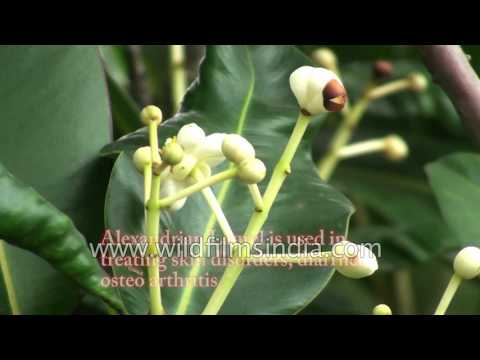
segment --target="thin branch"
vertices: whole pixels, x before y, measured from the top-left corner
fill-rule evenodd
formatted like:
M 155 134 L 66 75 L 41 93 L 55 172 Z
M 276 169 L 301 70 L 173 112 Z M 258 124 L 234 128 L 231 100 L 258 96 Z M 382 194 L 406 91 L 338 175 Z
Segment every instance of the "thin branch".
M 477 74 L 472 67 L 467 56 L 459 45 L 420 45 L 418 48 L 423 56 L 424 61 L 432 74 L 434 81 L 440 85 L 450 98 L 461 117 L 466 127 L 471 131 L 476 140 L 480 143 L 480 81 Z

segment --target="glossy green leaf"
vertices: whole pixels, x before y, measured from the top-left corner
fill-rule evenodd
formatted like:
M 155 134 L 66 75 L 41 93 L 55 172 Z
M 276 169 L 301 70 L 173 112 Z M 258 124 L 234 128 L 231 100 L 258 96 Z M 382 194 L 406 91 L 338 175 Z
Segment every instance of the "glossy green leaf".
M 463 246 L 472 244 L 476 245 L 480 244 L 480 226 L 478 222 L 478 213 L 480 210 L 480 155 L 463 153 L 448 156 L 438 161 L 428 165 L 426 168 L 430 183 L 437 198 L 445 220 L 459 241 L 459 245 Z
M 111 126 L 105 78 L 96 46 L 1 46 L 0 51 L 0 115 L 2 119 L 2 130 L 0 134 L 0 161 L 21 181 L 30 185 L 62 211 L 68 214 L 88 240 L 94 242 L 100 237 L 103 229 L 103 202 L 111 162 L 98 158 L 98 151 L 111 140 Z M 72 306 L 72 297 L 78 296 L 78 291 L 64 282 L 64 277 L 34 255 L 11 248 L 8 252 L 13 279 L 24 278 L 19 283 L 19 304 L 31 303 L 23 308 L 28 313 L 44 313 L 57 312 L 49 305 L 42 309 L 42 304 L 63 303 L 55 306 L 58 311 L 67 312 Z M 25 268 L 32 274 L 29 282 L 25 279 Z M 51 292 L 47 291 L 51 286 L 60 290 Z M 34 276 L 39 282 L 31 286 Z
M 116 133 L 116 137 L 127 134 L 141 128 L 140 111 L 140 107 L 135 102 L 116 82 L 110 75 L 107 75 L 107 79 L 112 111 Z
M 291 72 L 300 66 L 308 64 L 308 60 L 293 47 L 287 46 L 209 46 L 200 71 L 200 77 L 186 95 L 180 114 L 165 123 L 160 130 L 161 141 L 175 134 L 182 125 L 195 122 L 209 133 L 215 132 L 240 133 L 255 145 L 258 157 L 265 162 L 270 173 L 288 139 L 288 133 L 292 128 L 298 115 L 298 107 L 289 88 L 288 79 Z M 265 235 L 271 232 L 284 236 L 288 234 L 318 234 L 321 229 L 345 235 L 348 221 L 353 209 L 349 201 L 341 194 L 319 180 L 314 170 L 307 143 L 301 148 L 292 166 L 294 174 L 288 179 L 272 211 L 271 216 L 264 229 Z M 290 271 L 279 268 L 249 268 L 242 275 L 222 309 L 222 314 L 290 314 L 298 312 L 322 291 L 333 273 L 331 269 L 305 268 L 296 268 Z M 142 233 L 144 214 L 142 180 L 132 164 L 131 154 L 137 147 L 147 144 L 146 130 L 141 130 L 120 140 L 104 149 L 105 155 L 124 152 L 118 159 L 112 174 L 106 204 L 106 222 L 108 228 L 130 234 Z M 211 215 L 202 197 L 197 194 L 189 199 L 184 209 L 174 214 L 164 214 L 163 226 L 173 234 L 183 231 L 186 235 L 201 236 L 214 232 L 217 236 L 221 235 L 219 228 L 208 226 Z M 246 187 L 234 180 L 214 188 L 235 233 L 241 235 L 254 208 Z M 132 313 L 146 313 L 148 309 L 148 299 L 145 289 L 122 289 L 124 302 Z M 195 289 L 189 313 L 200 313 L 212 292 L 211 286 Z M 162 291 L 168 313 L 175 312 L 182 289 L 171 287 Z M 207 265 L 202 272 L 218 279 L 224 269 Z M 172 268 L 163 276 L 172 275 L 172 271 L 183 277 L 188 275 L 190 266 L 180 268 Z M 126 269 L 115 269 L 116 273 L 126 274 Z M 265 183 L 260 186 L 264 191 Z

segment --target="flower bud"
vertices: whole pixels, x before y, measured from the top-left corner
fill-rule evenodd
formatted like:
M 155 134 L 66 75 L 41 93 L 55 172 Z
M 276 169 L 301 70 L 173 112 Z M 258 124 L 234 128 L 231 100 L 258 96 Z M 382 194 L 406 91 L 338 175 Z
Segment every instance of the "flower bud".
M 379 304 L 381 305 L 377 305 L 373 310 L 373 315 L 392 315 L 392 311 L 389 306 L 384 304 Z
M 238 175 L 239 180 L 249 185 L 256 184 L 262 181 L 266 176 L 267 171 L 265 166 L 263 162 L 258 159 L 254 158 L 252 159 L 248 159 L 243 161 L 238 167 Z
M 418 73 L 413 73 L 415 74 L 411 74 L 408 78 L 410 82 L 410 86 L 413 91 L 417 92 L 421 92 L 425 90 L 428 86 L 428 82 L 427 78 L 423 75 Z
M 148 145 L 147 147 L 142 147 L 136 150 L 133 157 L 133 161 L 136 168 L 139 172 L 143 174 L 145 170 L 145 167 L 151 164 L 151 149 Z
M 337 58 L 335 54 L 331 49 L 325 48 L 321 48 L 313 52 L 312 57 L 316 63 L 320 66 L 329 70 L 334 71 L 337 69 L 337 65 L 338 63 Z
M 177 140 L 179 144 L 183 147 L 184 151 L 188 152 L 192 151 L 204 141 L 206 137 L 204 130 L 194 123 L 186 125 L 181 128 L 177 135 Z
M 158 107 L 151 105 L 146 107 L 142 110 L 141 115 L 142 123 L 147 126 L 152 122 L 159 124 L 162 122 L 163 116 L 162 111 Z
M 184 156 L 184 152 L 182 147 L 178 143 L 175 139 L 169 138 L 166 142 L 164 146 L 161 151 L 161 155 L 162 159 L 165 163 L 169 165 L 174 166 L 178 164 L 183 160 Z
M 183 159 L 180 163 L 173 167 L 171 172 L 174 179 L 178 181 L 182 181 L 186 179 L 191 173 L 197 164 L 198 160 L 194 157 L 188 154 L 186 154 L 183 158 Z
M 243 137 L 237 134 L 230 134 L 225 136 L 222 146 L 222 151 L 225 157 L 232 162 L 236 164 L 239 164 L 245 160 L 255 158 L 256 153 L 254 147 Z
M 316 68 L 308 66 L 303 66 L 292 73 L 290 77 L 290 83 L 291 89 L 297 100 L 303 114 L 309 116 L 314 116 L 326 111 L 335 112 L 341 111 L 344 107 L 347 101 L 347 96 L 346 91 L 341 81 L 332 71 L 321 68 Z
M 391 77 L 393 74 L 394 68 L 392 63 L 388 61 L 382 60 L 378 60 L 380 61 L 375 62 L 373 69 L 373 75 L 375 80 L 382 80 Z
M 385 138 L 385 145 L 384 153 L 387 158 L 392 161 L 399 161 L 404 159 L 408 156 L 409 152 L 408 146 L 404 140 L 400 137 L 396 135 L 391 135 Z
M 480 275 L 480 248 L 474 247 L 466 247 L 457 254 L 454 261 L 454 269 L 455 273 L 463 279 L 468 280 L 472 279 Z
M 362 245 L 357 245 L 347 241 L 343 241 L 334 245 L 332 249 L 333 256 L 337 257 L 335 269 L 341 274 L 346 277 L 354 279 L 359 279 L 370 276 L 378 270 L 378 265 L 376 257 L 368 248 Z

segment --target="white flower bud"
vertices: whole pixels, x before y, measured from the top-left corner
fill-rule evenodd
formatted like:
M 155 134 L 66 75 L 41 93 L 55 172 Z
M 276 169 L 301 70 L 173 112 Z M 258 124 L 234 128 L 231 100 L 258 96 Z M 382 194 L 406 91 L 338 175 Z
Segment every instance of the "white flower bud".
M 378 270 L 378 263 L 375 255 L 366 247 L 362 245 L 358 245 L 347 241 L 343 241 L 334 245 L 332 249 L 333 256 L 336 257 L 335 262 L 336 262 L 335 269 L 341 274 L 346 277 L 354 279 L 359 279 L 370 276 Z
M 386 137 L 384 141 L 384 153 L 387 158 L 392 161 L 399 161 L 404 159 L 408 156 L 409 152 L 408 146 L 404 140 L 400 137 L 396 135 L 391 135 Z
M 237 134 L 230 134 L 225 136 L 222 146 L 222 151 L 225 157 L 232 162 L 236 164 L 240 164 L 244 160 L 255 158 L 256 155 L 255 150 L 251 143 L 249 142 L 243 137 Z
M 321 48 L 313 52 L 312 57 L 317 64 L 322 67 L 333 71 L 337 68 L 337 58 L 335 54 L 331 49 L 325 48 Z
M 198 161 L 194 156 L 187 154 L 183 157 L 183 160 L 177 165 L 173 167 L 171 172 L 173 177 L 176 181 L 182 181 L 186 179 L 191 173 L 197 164 Z
M 167 178 L 162 181 L 161 188 L 161 199 L 175 194 L 180 191 L 185 187 L 184 183 L 177 182 L 171 178 Z M 178 211 L 183 208 L 188 198 L 184 198 L 177 201 L 171 205 L 168 209 L 169 211 L 174 212 Z
M 466 247 L 457 254 L 454 261 L 454 269 L 455 273 L 463 279 L 468 280 L 472 279 L 480 275 L 480 248 L 474 247 Z
M 341 111 L 344 107 L 347 101 L 347 96 L 346 91 L 341 81 L 336 74 L 329 70 L 321 68 L 316 68 L 308 66 L 304 66 L 293 72 L 290 77 L 290 85 L 291 89 L 294 94 L 303 113 L 308 116 L 314 116 L 326 111 L 337 112 Z
M 158 107 L 151 105 L 146 107 L 142 110 L 141 115 L 142 122 L 143 124 L 148 126 L 151 122 L 155 122 L 159 125 L 162 121 L 163 117 L 162 111 Z
M 261 160 L 253 158 L 254 159 L 248 159 L 243 161 L 238 167 L 238 175 L 239 180 L 245 183 L 250 185 L 260 183 L 266 176 L 266 172 L 267 172 L 266 168 L 264 164 Z
M 162 159 L 165 163 L 169 165 L 174 166 L 178 164 L 183 160 L 184 154 L 183 148 L 178 143 L 175 139 L 170 138 L 166 141 L 165 145 L 162 149 L 161 154 Z
M 222 151 L 222 145 L 226 134 L 219 133 L 215 133 L 206 137 L 203 143 L 194 150 L 193 155 L 200 161 L 206 162 L 209 166 L 214 167 L 218 165 L 224 161 L 225 157 Z
M 388 315 L 392 315 L 392 311 L 389 306 L 384 304 L 379 304 L 381 305 L 377 305 L 373 310 L 373 315 L 381 315 L 385 316 Z
M 143 174 L 146 166 L 151 164 L 151 148 L 147 146 L 148 147 L 143 147 L 136 150 L 133 157 L 133 161 L 136 168 L 139 172 Z
M 413 91 L 420 92 L 424 91 L 428 86 L 428 82 L 427 78 L 423 75 L 418 73 L 413 73 L 415 74 L 411 74 L 408 78 L 409 79 L 411 88 Z
M 206 136 L 204 130 L 194 123 L 186 125 L 181 128 L 177 135 L 177 139 L 178 143 L 182 146 L 185 152 L 191 152 L 205 140 Z

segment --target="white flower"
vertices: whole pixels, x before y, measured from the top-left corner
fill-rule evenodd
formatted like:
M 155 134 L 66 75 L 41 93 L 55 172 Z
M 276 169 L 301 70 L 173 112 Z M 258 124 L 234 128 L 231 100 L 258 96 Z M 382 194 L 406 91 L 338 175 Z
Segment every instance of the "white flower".
M 474 247 L 466 247 L 457 254 L 454 261 L 454 269 L 455 273 L 463 279 L 468 280 L 472 279 L 480 275 L 480 248 Z
M 161 188 L 161 199 L 172 195 L 191 185 L 189 177 L 192 172 L 197 166 L 201 167 L 204 173 L 210 168 L 217 166 L 225 160 L 222 150 L 222 145 L 224 140 L 225 134 L 216 133 L 206 136 L 205 132 L 197 125 L 193 123 L 183 126 L 177 134 L 177 141 L 184 151 L 184 155 L 182 161 L 178 164 L 168 169 L 161 174 L 162 179 Z M 179 211 L 185 204 L 187 199 L 185 198 L 174 203 L 170 208 L 171 211 Z
M 326 111 L 337 112 L 342 110 L 346 103 L 347 99 L 345 88 L 337 75 L 332 71 L 322 68 L 317 68 L 309 66 L 303 66 L 292 73 L 290 77 L 290 85 L 291 89 L 294 94 L 303 113 L 314 116 Z
M 344 276 L 353 279 L 359 279 L 370 276 L 378 270 L 378 265 L 376 257 L 368 248 L 362 245 L 358 245 L 347 241 L 343 241 L 334 245 L 332 252 L 336 259 L 337 264 L 335 265 L 335 269 Z

